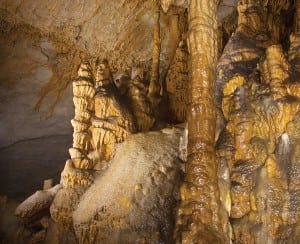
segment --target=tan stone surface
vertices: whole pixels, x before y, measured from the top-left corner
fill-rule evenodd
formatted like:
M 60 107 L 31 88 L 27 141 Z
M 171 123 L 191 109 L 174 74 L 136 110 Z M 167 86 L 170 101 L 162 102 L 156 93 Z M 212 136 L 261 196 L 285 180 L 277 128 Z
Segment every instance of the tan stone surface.
M 61 185 L 57 185 L 47 190 L 42 190 L 38 191 L 32 195 L 24 201 L 17 207 L 15 211 L 15 215 L 23 219 L 24 222 L 27 223 L 37 217 L 41 217 L 46 214 L 49 209 L 56 194 L 62 187 Z
M 219 194 L 217 182 L 217 168 L 215 154 L 215 129 L 216 113 L 214 103 L 214 71 L 217 59 L 218 48 L 217 47 L 217 30 L 216 13 L 217 1 L 201 1 L 193 0 L 189 2 L 189 29 L 188 44 L 190 55 L 190 88 L 189 92 L 190 100 L 190 104 L 188 110 L 188 127 L 189 131 L 188 148 L 188 153 L 184 183 L 181 188 L 181 203 L 177 215 L 175 236 L 177 243 L 207 243 L 211 241 L 215 243 L 220 243 L 224 241 L 223 231 L 221 228 L 219 216 Z

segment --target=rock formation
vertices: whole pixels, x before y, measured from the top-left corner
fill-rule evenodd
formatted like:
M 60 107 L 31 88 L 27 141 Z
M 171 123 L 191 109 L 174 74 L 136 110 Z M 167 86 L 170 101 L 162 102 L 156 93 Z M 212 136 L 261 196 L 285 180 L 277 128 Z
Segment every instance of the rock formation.
M 157 13 L 157 20 L 155 26 L 154 24 L 153 33 L 153 46 L 152 59 L 151 74 L 150 85 L 149 83 L 148 94 L 149 99 L 151 102 L 153 107 L 155 107 L 159 104 L 161 95 L 161 86 L 159 77 L 160 57 L 161 49 L 160 20 L 160 10 L 158 10 Z
M 182 173 L 181 169 L 182 164 L 177 155 L 178 151 L 180 130 L 174 128 L 172 129 L 166 129 L 160 132 L 154 132 L 132 135 L 127 138 L 125 142 L 121 144 L 116 153 L 107 170 L 103 175 L 99 174 L 95 176 L 95 180 L 92 186 L 86 190 L 72 216 L 77 240 L 81 243 L 88 243 L 92 241 L 99 243 L 129 243 L 140 242 L 151 243 L 168 242 L 173 230 L 173 225 L 174 219 L 173 210 L 178 201 L 180 180 Z M 159 139 L 160 143 L 156 143 Z
M 43 66 L 51 62 L 51 72 L 55 74 L 41 92 L 36 107 L 41 107 L 50 91 L 57 91 L 53 109 L 71 80 L 73 89 L 74 117 L 71 121 L 73 128 L 73 141 L 58 186 L 35 193 L 18 206 L 15 212 L 19 219 L 16 238 L 6 235 L 5 240 L 19 240 L 23 238 L 25 242 L 66 243 L 273 243 L 300 243 L 300 71 L 300 31 L 299 27 L 300 1 L 235 0 L 184 0 L 80 1 L 75 3 L 68 1 L 45 1 L 39 6 L 32 2 L 10 2 L 3 0 L 0 10 L 0 33 L 15 33 L 21 31 L 21 23 L 27 26 L 28 35 L 40 39 L 34 44 L 41 50 L 34 55 L 44 54 Z M 49 42 L 61 47 L 61 53 L 54 55 L 49 50 Z M 6 205 L 7 197 L 0 197 L 1 214 Z M 24 16 L 24 10 L 31 9 L 32 16 Z M 61 70 L 58 63 L 73 66 Z M 64 18 L 61 9 L 71 9 Z M 5 225 L 1 222 L 0 234 L 4 233 Z M 35 22 L 37 13 L 44 18 Z M 50 40 L 46 46 L 40 42 L 45 39 Z M 77 77 L 73 77 L 74 70 L 79 67 Z M 8 29 L 15 25 L 20 26 L 14 31 Z M 58 78 L 69 78 L 60 83 Z M 6 53 L 14 52 L 12 47 Z
M 127 85 L 127 89 L 126 96 L 129 101 L 129 107 L 131 108 L 133 115 L 135 119 L 135 123 L 138 131 L 146 131 L 150 130 L 153 125 L 154 125 L 155 119 L 152 105 L 147 96 L 148 89 L 145 83 L 143 72 L 143 69 L 137 67 L 133 67 L 131 73 L 131 80 Z
M 214 102 L 214 69 L 217 59 L 217 32 L 216 13 L 217 1 L 199 1 L 193 0 L 189 2 L 189 30 L 188 43 L 190 55 L 191 78 L 189 94 L 190 98 L 190 105 L 188 111 L 188 128 L 189 132 L 188 151 L 188 155 L 184 182 L 181 188 L 181 203 L 178 211 L 176 239 L 178 243 L 193 243 L 199 240 L 203 243 L 213 242 L 218 243 L 223 242 L 222 229 L 220 224 L 219 207 L 219 194 L 217 182 L 217 167 L 215 153 L 215 126 L 216 116 Z
M 109 161 L 113 156 L 115 149 L 115 144 L 123 141 L 133 129 L 132 119 L 128 113 L 118 100 L 117 91 L 112 79 L 107 60 L 103 60 L 97 67 L 97 74 L 95 82 L 96 84 L 95 107 L 94 109 L 95 113 L 92 122 L 92 127 L 90 128 L 92 137 L 92 141 L 93 151 L 98 153 L 99 160 L 104 160 Z M 91 157 L 95 157 L 95 153 L 93 153 Z
M 51 205 L 56 194 L 61 187 L 61 185 L 56 185 L 56 186 L 50 189 L 41 191 L 38 191 L 23 202 L 16 208 L 15 215 L 21 218 L 24 222 L 25 223 L 31 223 L 40 218 L 48 211 Z
M 118 101 L 117 91 L 112 80 L 107 59 L 96 64 L 96 75 L 93 75 L 92 69 L 88 62 L 82 63 L 78 71 L 78 77 L 73 83 L 73 87 L 75 111 L 75 118 L 71 121 L 74 128 L 73 141 L 73 147 L 69 150 L 71 159 L 67 160 L 65 167 L 61 175 L 61 181 L 63 188 L 57 195 L 51 208 L 51 214 L 55 221 L 66 231 L 72 229 L 72 214 L 81 196 L 92 183 L 94 178 L 96 164 L 98 169 L 105 169 L 107 163 L 112 159 L 115 152 L 115 144 L 123 141 L 132 130 L 132 119 L 121 106 Z
M 248 2 L 241 2 L 238 8 L 239 12 L 239 27 L 228 43 L 220 60 L 217 68 L 218 72 L 217 89 L 222 89 L 222 102 L 220 103 L 226 126 L 220 136 L 218 144 L 219 161 L 228 167 L 230 176 L 227 180 L 229 187 L 222 201 L 232 219 L 231 223 L 233 231 L 232 239 L 237 243 L 247 243 L 280 242 L 290 240 L 296 240 L 298 235 L 297 228 L 290 224 L 290 214 L 294 213 L 288 209 L 290 205 L 299 206 L 298 202 L 289 195 L 289 175 L 295 170 L 290 167 L 290 153 L 293 147 L 287 128 L 292 124 L 299 110 L 298 96 L 295 91 L 299 85 L 294 80 L 292 83 L 292 68 L 285 55 L 281 45 L 271 43 L 278 41 L 276 32 L 268 41 L 265 30 L 260 19 L 263 15 L 255 14 L 261 11 L 260 3 Z M 242 48 L 235 40 L 247 36 L 247 40 L 240 42 Z M 252 22 L 245 20 L 251 18 Z M 244 70 L 240 67 L 248 67 Z M 249 44 L 253 41 L 254 45 Z
M 73 93 L 74 95 L 73 100 L 75 107 L 75 117 L 71 122 L 74 129 L 73 138 L 73 147 L 69 150 L 71 158 L 75 168 L 84 169 L 90 169 L 94 167 L 88 158 L 87 155 L 91 149 L 90 136 L 88 132 L 89 128 L 91 125 L 91 118 L 93 114 L 94 108 L 94 101 L 95 89 L 93 83 L 91 69 L 90 65 L 87 63 L 82 63 L 78 71 L 78 79 L 73 82 Z
M 172 63 L 168 71 L 166 78 L 166 90 L 171 114 L 171 118 L 173 118 L 175 122 L 182 122 L 186 121 L 188 98 L 188 53 L 185 41 L 182 41 L 176 50 L 174 58 Z

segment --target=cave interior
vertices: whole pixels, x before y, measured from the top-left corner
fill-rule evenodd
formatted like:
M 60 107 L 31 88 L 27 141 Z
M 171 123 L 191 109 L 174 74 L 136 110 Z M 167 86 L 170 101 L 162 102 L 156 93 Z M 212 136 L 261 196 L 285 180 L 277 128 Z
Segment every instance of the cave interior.
M 132 0 L 128 1 L 82 0 L 48 0 L 40 1 L 0 0 L 0 243 L 177 243 L 192 244 L 221 243 L 252 244 L 300 243 L 300 0 Z

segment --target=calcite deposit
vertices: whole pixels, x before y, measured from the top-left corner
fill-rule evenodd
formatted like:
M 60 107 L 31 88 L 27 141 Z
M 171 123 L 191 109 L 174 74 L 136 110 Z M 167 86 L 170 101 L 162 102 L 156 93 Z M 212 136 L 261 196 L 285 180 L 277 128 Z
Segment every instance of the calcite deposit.
M 186 41 L 181 41 L 178 47 L 177 47 L 173 61 L 168 71 L 166 78 L 166 87 L 167 93 L 170 109 L 171 114 L 172 114 L 171 118 L 175 118 L 175 122 L 182 122 L 186 121 L 187 115 L 187 106 L 189 101 L 188 96 L 188 53 L 187 48 Z
M 178 211 L 176 235 L 176 241 L 179 243 L 193 243 L 199 240 L 203 243 L 210 242 L 220 243 L 226 239 L 222 236 L 222 228 L 219 216 L 219 193 L 217 183 L 217 167 L 215 153 L 215 129 L 216 115 L 214 103 L 214 69 L 217 59 L 217 30 L 216 13 L 217 1 L 199 1 L 193 0 L 189 2 L 189 29 L 188 44 L 190 55 L 191 78 L 189 91 L 190 103 L 188 110 L 188 126 L 189 132 L 188 153 L 184 183 L 181 188 L 181 203 Z
M 35 192 L 15 209 L 18 234 L 14 238 L 6 224 L 0 223 L 0 234 L 4 233 L 4 240 L 13 243 L 23 239 L 25 243 L 167 243 L 229 243 L 257 244 L 272 243 L 300 243 L 300 57 L 300 0 L 289 1 L 285 0 L 194 0 L 70 1 L 10 1 L 2 0 L 0 6 L 0 43 L 11 43 L 12 47 L 3 48 L 8 63 L 0 61 L 0 77 L 7 77 L 6 89 L 17 89 L 16 83 L 24 86 L 26 79 L 16 79 L 39 66 L 47 67 L 41 74 L 52 73 L 33 103 L 33 107 L 43 110 L 50 94 L 54 94 L 48 116 L 54 113 L 68 86 L 73 92 L 73 116 L 71 120 L 73 139 L 69 149 L 69 157 L 62 161 L 60 182 L 55 187 Z M 15 58 L 29 59 L 27 66 L 11 69 L 14 60 L 14 45 L 19 48 Z M 1 197 L 0 213 L 5 212 L 7 197 Z M 26 42 L 31 55 L 20 55 L 20 47 L 26 48 Z M 3 106 L 4 116 L 11 110 L 9 106 Z M 3 90 L 0 103 L 9 97 Z M 23 158 L 15 156 L 21 167 Z M 3 76 L 3 70 L 8 70 L 9 75 Z M 14 130 L 8 130 L 5 135 L 10 135 Z M 17 95 L 25 92 L 16 90 Z M 53 152 L 53 160 L 58 160 Z M 0 152 L 9 150 L 0 148 Z
M 295 241 L 299 234 L 296 225 L 291 224 L 295 209 L 287 206 L 298 206 L 299 202 L 288 193 L 292 180 L 289 175 L 296 170 L 290 166 L 295 144 L 290 140 L 291 134 L 288 129 L 292 124 L 299 111 L 299 104 L 297 90 L 299 85 L 295 79 L 295 63 L 289 62 L 281 44 L 277 43 L 276 33 L 266 36 L 266 27 L 263 27 L 262 15 L 256 14 L 262 11 L 259 3 L 255 3 L 251 2 L 240 2 L 238 7 L 239 13 L 239 26 L 227 45 L 217 67 L 218 72 L 217 87 L 222 87 L 222 99 L 221 106 L 226 125 L 219 138 L 218 153 L 220 162 L 227 163 L 228 171 L 230 176 L 227 180 L 230 190 L 226 189 L 230 196 L 226 193 L 222 201 L 225 206 L 231 204 L 227 209 L 228 213 L 232 220 L 231 224 L 233 233 L 232 239 L 237 243 L 254 243 Z M 237 43 L 236 40 L 248 36 L 244 42 Z M 290 60 L 293 60 L 293 51 L 290 52 Z M 241 70 L 241 64 L 249 68 Z M 252 22 L 246 21 L 252 15 Z M 294 51 L 295 47 L 292 41 L 291 48 Z M 295 41 L 293 33 L 291 39 Z M 280 27 L 275 27 L 277 32 Z M 234 59 L 240 55 L 240 59 Z M 251 45 L 254 40 L 255 46 Z M 229 196 L 230 202 L 226 201 Z M 257 36 L 261 36 L 258 41 Z

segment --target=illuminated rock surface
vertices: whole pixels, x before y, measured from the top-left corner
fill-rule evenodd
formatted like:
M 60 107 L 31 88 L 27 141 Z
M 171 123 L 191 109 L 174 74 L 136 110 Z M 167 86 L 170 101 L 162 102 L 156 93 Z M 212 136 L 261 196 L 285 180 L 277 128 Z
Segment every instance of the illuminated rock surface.
M 300 28 L 300 1 L 274 0 L 213 0 L 152 0 L 112 1 L 96 0 L 70 1 L 52 0 L 38 1 L 0 0 L 0 171 L 0 236 L 5 243 L 253 243 L 300 243 L 300 237 L 300 77 Z M 14 200 L 24 200 L 18 207 Z M 44 181 L 44 190 L 39 190 Z M 56 186 L 50 189 L 53 181 Z
M 91 240 L 107 243 L 130 243 L 138 240 L 142 242 L 153 243 L 161 241 L 168 241 L 170 235 L 172 235 L 174 219 L 174 208 L 179 199 L 179 186 L 181 181 L 183 162 L 178 158 L 179 140 L 183 130 L 172 128 L 156 132 L 132 135 L 127 138 L 125 142 L 119 145 L 114 158 L 106 171 L 94 171 L 94 183 L 82 193 L 82 187 L 66 187 L 58 192 L 51 208 L 52 215 L 67 235 L 70 227 L 74 229 L 77 240 L 81 243 L 85 243 Z M 78 194 L 83 194 L 77 198 Z

